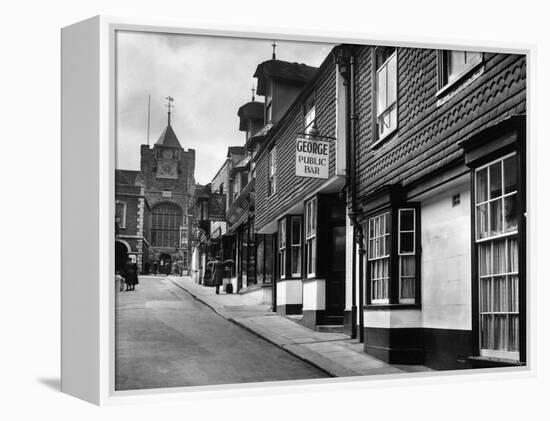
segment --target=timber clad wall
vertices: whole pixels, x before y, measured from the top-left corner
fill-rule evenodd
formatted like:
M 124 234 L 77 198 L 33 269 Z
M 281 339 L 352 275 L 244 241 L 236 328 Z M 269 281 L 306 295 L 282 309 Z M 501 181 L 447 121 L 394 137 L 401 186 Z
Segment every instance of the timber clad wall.
M 304 123 L 303 102 L 315 91 L 316 124 L 323 136 L 335 136 L 336 106 L 336 71 L 330 55 L 322 65 L 312 87 L 302 92 L 275 129 L 276 131 L 270 144 L 276 146 L 276 193 L 271 196 L 267 197 L 268 155 L 266 149 L 256 164 L 256 184 L 255 231 L 260 230 L 280 215 L 288 211 L 292 206 L 306 198 L 327 180 L 299 177 L 295 177 L 295 145 L 298 134 L 304 131 Z M 329 178 L 335 175 L 335 142 L 331 140 L 330 149 Z
M 400 183 L 407 185 L 448 164 L 460 162 L 464 154 L 457 143 L 510 116 L 526 113 L 526 58 L 522 55 L 483 53 L 482 74 L 470 83 L 458 84 L 456 93 L 449 98 L 442 97 L 438 106 L 438 51 L 429 49 L 397 48 L 398 68 L 397 102 L 398 124 L 396 133 L 377 147 L 372 148 L 373 119 L 371 85 L 373 76 L 372 57 L 373 47 L 365 46 L 356 49 L 356 103 L 358 112 L 357 133 L 357 178 L 359 199 L 385 185 Z

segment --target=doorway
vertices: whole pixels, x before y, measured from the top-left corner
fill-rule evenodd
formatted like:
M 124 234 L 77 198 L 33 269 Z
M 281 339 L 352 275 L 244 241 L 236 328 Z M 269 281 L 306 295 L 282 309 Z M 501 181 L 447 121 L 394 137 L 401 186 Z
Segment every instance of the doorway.
M 321 238 L 326 247 L 323 247 L 319 250 L 323 260 L 321 265 L 325 279 L 325 311 L 323 319 L 323 324 L 328 325 L 343 325 L 344 320 L 345 300 L 346 256 L 346 207 L 345 203 L 337 197 L 331 195 L 321 196 L 320 206 L 325 206 L 320 212 L 321 219 L 320 223 L 323 228 L 321 231 Z
M 120 272 L 124 272 L 125 265 L 128 259 L 128 253 L 129 251 L 127 245 L 119 241 L 115 241 L 115 270 Z

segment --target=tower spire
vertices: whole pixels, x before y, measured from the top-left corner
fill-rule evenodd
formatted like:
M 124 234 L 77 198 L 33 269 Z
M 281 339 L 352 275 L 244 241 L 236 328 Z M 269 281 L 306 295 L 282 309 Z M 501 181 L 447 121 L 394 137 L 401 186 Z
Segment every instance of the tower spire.
M 172 103 L 174 102 L 174 98 L 170 96 L 169 96 L 165 98 L 167 102 L 167 104 L 165 105 L 168 109 L 168 124 L 170 127 L 171 121 L 171 109 L 175 107 L 174 106 Z
M 272 46 L 273 50 L 272 55 L 272 59 L 274 60 L 276 59 L 276 55 L 275 50 L 277 45 L 275 40 L 273 40 Z

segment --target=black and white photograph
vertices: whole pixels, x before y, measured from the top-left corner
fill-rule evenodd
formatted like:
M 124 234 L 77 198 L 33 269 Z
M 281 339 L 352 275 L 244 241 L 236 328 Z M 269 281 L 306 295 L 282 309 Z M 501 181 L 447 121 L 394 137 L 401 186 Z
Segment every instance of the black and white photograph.
M 526 56 L 501 52 L 434 49 L 394 45 L 343 44 L 128 31 L 116 31 L 116 86 L 115 265 L 115 391 L 397 374 L 526 366 L 527 361 L 526 286 Z

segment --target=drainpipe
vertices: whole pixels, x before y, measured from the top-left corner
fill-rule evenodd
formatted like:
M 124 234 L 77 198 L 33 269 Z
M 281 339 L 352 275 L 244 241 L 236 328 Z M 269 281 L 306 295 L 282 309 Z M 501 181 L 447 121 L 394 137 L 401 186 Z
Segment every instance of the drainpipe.
M 351 208 L 348 215 L 354 228 L 354 253 L 352 263 L 353 269 L 352 279 L 355 293 L 356 291 L 356 280 L 358 284 L 358 305 L 359 327 L 359 341 L 364 343 L 364 316 L 363 312 L 364 292 L 364 259 L 366 251 L 364 244 L 364 237 L 363 228 L 357 220 L 358 211 L 357 206 L 356 171 L 356 122 L 357 118 L 355 100 L 355 61 L 352 47 L 349 59 L 349 82 L 348 95 L 349 109 L 348 113 L 349 129 L 347 133 L 347 147 L 349 170 L 349 179 L 351 198 Z M 359 254 L 359 275 L 357 280 L 356 271 L 357 260 L 356 255 L 357 250 Z M 354 295 L 352 306 L 355 302 L 355 294 Z
M 344 80 L 345 96 L 345 100 L 344 104 L 345 108 L 346 158 L 346 178 L 345 185 L 342 190 L 347 192 L 347 206 L 351 205 L 352 199 L 351 187 L 352 183 L 351 179 L 352 173 L 351 142 L 350 127 L 351 129 L 350 108 L 351 99 L 350 90 L 350 82 L 349 74 L 345 71 L 341 71 Z M 357 338 L 357 295 L 356 258 L 357 251 L 356 234 L 356 229 L 355 224 L 352 224 L 352 266 L 351 275 L 352 279 L 351 310 L 351 339 Z M 345 54 L 342 50 L 342 58 L 339 64 L 346 67 L 350 64 L 345 62 L 346 59 Z M 348 214 L 351 218 L 352 208 L 348 208 Z

